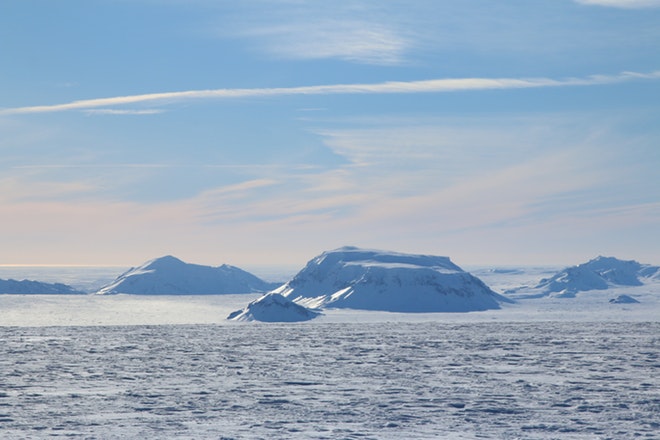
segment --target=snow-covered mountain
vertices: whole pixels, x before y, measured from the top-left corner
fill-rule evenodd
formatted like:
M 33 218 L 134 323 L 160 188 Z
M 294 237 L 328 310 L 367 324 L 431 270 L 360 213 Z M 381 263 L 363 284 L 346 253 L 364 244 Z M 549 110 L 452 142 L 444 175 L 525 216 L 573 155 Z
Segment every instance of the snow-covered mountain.
M 615 298 L 610 299 L 609 302 L 613 304 L 636 304 L 640 302 L 636 299 L 628 295 L 623 294 L 621 295 L 620 295 Z
M 276 293 L 269 293 L 254 301 L 248 304 L 246 308 L 231 313 L 227 318 L 228 320 L 241 321 L 283 322 L 298 322 L 310 320 L 320 315 L 321 313 L 297 304 L 290 300 Z
M 535 292 L 533 296 L 573 297 L 578 291 L 603 290 L 613 287 L 630 286 L 641 286 L 645 280 L 660 276 L 660 267 L 641 263 L 631 260 L 620 260 L 616 258 L 600 256 L 582 264 L 566 268 L 549 278 L 545 278 L 532 288 L 524 288 L 513 289 L 508 293 L 515 293 L 521 291 L 530 291 Z
M 202 295 L 265 292 L 277 287 L 280 283 L 269 283 L 237 267 L 226 265 L 215 267 L 186 263 L 172 256 L 166 256 L 146 262 L 142 266 L 128 270 L 114 281 L 100 289 L 96 294 L 113 294 L 122 293 L 144 295 Z
M 6 280 L 0 279 L 0 294 L 82 294 L 85 292 L 78 291 L 68 285 L 60 283 L 48 283 L 31 280 L 22 280 L 20 281 L 12 279 Z
M 480 280 L 451 262 L 448 257 L 406 254 L 349 247 L 325 252 L 311 260 L 293 279 L 274 291 L 302 305 L 313 308 L 329 307 L 400 312 L 466 312 L 500 308 L 499 302 L 510 301 L 495 293 Z

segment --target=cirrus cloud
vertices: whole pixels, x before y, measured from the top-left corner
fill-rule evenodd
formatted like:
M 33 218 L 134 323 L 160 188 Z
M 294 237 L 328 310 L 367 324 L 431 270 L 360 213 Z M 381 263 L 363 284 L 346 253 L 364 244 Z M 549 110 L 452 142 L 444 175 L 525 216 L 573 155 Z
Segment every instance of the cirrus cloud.
M 395 94 L 430 93 L 508 89 L 603 85 L 636 80 L 660 80 L 660 70 L 648 73 L 624 72 L 614 75 L 593 75 L 585 77 L 557 79 L 540 77 L 541 78 L 449 78 L 412 81 L 393 81 L 377 83 L 353 84 L 340 84 L 271 88 L 246 88 L 197 90 L 143 94 L 72 101 L 68 103 L 10 108 L 0 110 L 0 115 L 58 112 L 62 111 L 103 109 L 114 106 L 158 102 L 162 104 L 175 102 L 204 99 L 222 99 L 303 95 L 375 94 Z

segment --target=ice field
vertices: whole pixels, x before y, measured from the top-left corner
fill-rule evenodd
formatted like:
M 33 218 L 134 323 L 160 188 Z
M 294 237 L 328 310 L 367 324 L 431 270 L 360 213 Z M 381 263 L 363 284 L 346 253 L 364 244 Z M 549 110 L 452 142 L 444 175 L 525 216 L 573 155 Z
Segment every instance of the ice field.
M 273 324 L 50 327 L 1 327 L 3 343 L 0 352 L 0 435 L 11 439 L 54 438 L 120 439 L 133 438 L 223 439 L 292 438 L 368 438 L 545 439 L 558 438 L 599 439 L 658 438 L 660 427 L 660 323 L 472 323 L 400 323 Z
M 660 439 L 660 298 L 656 284 L 582 293 L 574 298 L 541 298 L 503 305 L 503 309 L 469 313 L 412 314 L 325 309 L 324 315 L 310 322 L 292 324 L 232 323 L 224 318 L 259 294 L 196 296 L 0 295 L 0 439 L 80 438 L 85 439 L 402 439 Z M 510 272 L 473 268 L 473 272 L 498 291 L 543 276 L 545 269 Z M 612 304 L 607 300 L 623 292 L 639 299 L 641 304 Z

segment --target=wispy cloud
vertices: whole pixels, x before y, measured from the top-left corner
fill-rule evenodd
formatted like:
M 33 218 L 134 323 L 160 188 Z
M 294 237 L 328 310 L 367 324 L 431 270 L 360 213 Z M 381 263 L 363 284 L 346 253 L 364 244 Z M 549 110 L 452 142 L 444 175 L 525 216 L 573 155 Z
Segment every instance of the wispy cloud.
M 404 52 L 409 44 L 408 40 L 382 24 L 353 20 L 326 20 L 260 28 L 248 32 L 247 36 L 258 37 L 266 41 L 265 46 L 267 51 L 278 57 L 293 59 L 318 59 L 335 58 L 365 64 L 390 65 L 400 64 L 404 58 Z
M 83 197 L 92 193 L 96 188 L 87 182 L 74 181 L 74 182 L 50 182 L 30 181 L 11 176 L 0 179 L 0 201 L 4 204 L 8 205 L 13 202 L 24 202 L 30 200 L 37 200 L 71 198 L 72 197 L 76 198 Z
M 201 254 L 218 259 L 218 249 L 231 248 L 260 250 L 265 245 L 301 253 L 301 263 L 314 252 L 348 242 L 366 246 L 383 246 L 419 252 L 446 252 L 456 259 L 480 257 L 500 261 L 500 252 L 523 252 L 525 246 L 539 245 L 540 260 L 548 258 L 546 239 L 567 246 L 598 230 L 598 238 L 635 228 L 642 223 L 658 229 L 658 207 L 653 175 L 626 174 L 622 159 L 647 160 L 644 148 L 633 149 L 625 140 L 599 128 L 610 123 L 596 118 L 596 127 L 574 129 L 575 116 L 524 116 L 513 121 L 487 116 L 480 120 L 456 118 L 450 121 L 435 119 L 396 122 L 389 120 L 377 127 L 322 133 L 324 140 L 348 161 L 334 169 L 292 173 L 283 168 L 269 170 L 257 169 L 188 197 L 148 203 L 136 203 L 103 194 L 84 180 L 60 186 L 51 185 L 52 181 L 33 182 L 29 179 L 0 179 L 0 215 L 13 237 L 24 237 L 40 230 L 48 230 L 53 241 L 64 246 L 73 235 L 115 253 L 129 251 L 145 258 L 167 252 Z M 626 194 L 646 194 L 644 199 L 622 198 L 613 202 L 613 194 L 623 185 L 634 185 Z M 39 243 L 25 250 L 39 255 Z M 73 244 L 77 253 L 86 251 L 81 244 Z M 628 240 L 631 233 L 621 233 Z
M 660 7 L 660 0 L 574 0 L 578 3 L 588 5 L 604 6 L 608 7 L 625 8 L 647 8 Z
M 236 195 L 238 194 L 239 196 L 251 191 L 275 185 L 279 182 L 272 179 L 255 179 L 253 180 L 245 181 L 240 183 L 229 185 L 218 188 L 205 192 L 205 197 Z
M 390 2 L 386 5 L 376 0 L 352 0 L 337 2 L 298 1 L 258 1 L 238 2 L 226 9 L 214 27 L 213 34 L 233 39 L 239 38 L 249 41 L 251 46 L 258 51 L 276 58 L 305 60 L 332 59 L 362 64 L 381 65 L 398 65 L 406 62 L 406 56 L 415 44 L 415 39 L 402 18 L 403 15 L 394 2 Z M 406 4 L 406 11 L 411 8 Z
M 158 109 L 146 109 L 142 110 L 124 109 L 92 109 L 86 111 L 87 114 L 92 115 L 148 115 L 159 114 L 164 112 L 164 110 Z
M 0 110 L 0 115 L 8 115 L 82 110 L 89 111 L 93 109 L 106 110 L 106 107 L 152 102 L 168 103 L 204 99 L 223 99 L 296 95 L 378 94 L 440 93 L 445 92 L 472 91 L 500 89 L 512 89 L 603 85 L 638 80 L 660 80 L 660 70 L 648 73 L 624 72 L 614 75 L 593 75 L 584 77 L 557 79 L 544 78 L 450 78 L 415 81 L 394 81 L 378 83 L 322 85 L 274 88 L 246 88 L 198 90 L 144 94 L 82 100 L 61 104 L 8 108 Z

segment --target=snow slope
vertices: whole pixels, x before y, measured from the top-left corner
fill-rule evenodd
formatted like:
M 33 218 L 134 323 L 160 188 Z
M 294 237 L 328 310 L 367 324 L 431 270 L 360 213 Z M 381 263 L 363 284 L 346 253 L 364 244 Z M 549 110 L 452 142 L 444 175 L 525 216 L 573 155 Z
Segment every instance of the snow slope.
M 307 321 L 317 317 L 320 313 L 299 305 L 288 299 L 278 294 L 270 293 L 248 304 L 247 308 L 231 313 L 227 318 L 228 320 L 239 321 L 285 322 L 296 322 Z
M 228 265 L 213 267 L 186 263 L 172 256 L 166 256 L 149 261 L 137 268 L 133 268 L 120 276 L 113 282 L 98 290 L 97 294 L 114 294 L 121 293 L 145 295 L 203 295 L 264 292 L 278 287 L 279 283 L 269 283 L 239 268 Z
M 626 261 L 611 257 L 600 256 L 585 263 L 563 269 L 550 278 L 543 278 L 534 288 L 523 287 L 510 290 L 506 293 L 515 293 L 526 292 L 536 297 L 548 296 L 557 297 L 573 297 L 579 292 L 593 290 L 605 290 L 613 287 L 628 286 L 643 286 L 644 282 L 657 277 L 660 273 L 660 267 L 640 263 L 632 260 Z
M 0 294 L 82 294 L 83 292 L 78 291 L 68 285 L 60 283 L 48 283 L 30 280 L 22 280 L 20 281 L 12 279 L 4 280 L 0 278 Z
M 496 309 L 500 307 L 499 302 L 508 300 L 492 291 L 481 281 L 452 263 L 448 257 L 406 254 L 349 247 L 325 252 L 311 260 L 293 279 L 274 291 L 304 306 L 315 308 L 327 307 L 400 312 L 463 312 Z

